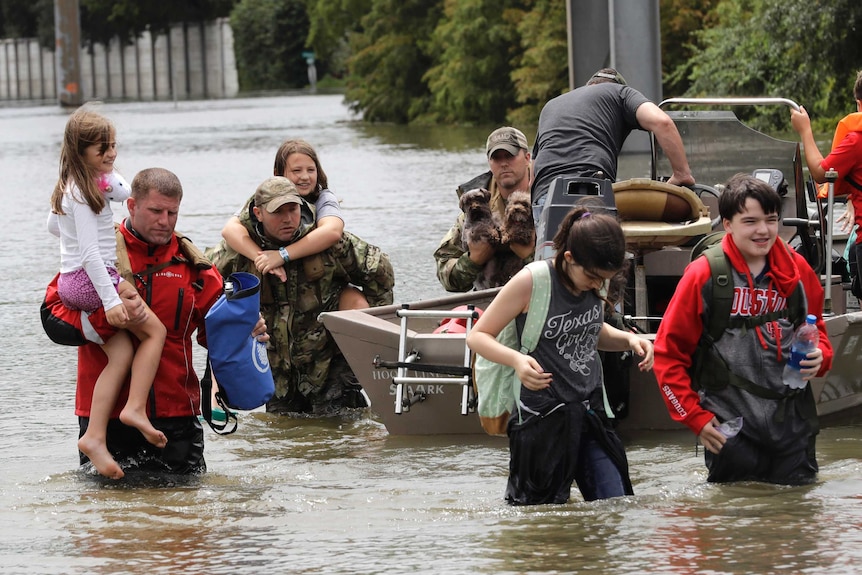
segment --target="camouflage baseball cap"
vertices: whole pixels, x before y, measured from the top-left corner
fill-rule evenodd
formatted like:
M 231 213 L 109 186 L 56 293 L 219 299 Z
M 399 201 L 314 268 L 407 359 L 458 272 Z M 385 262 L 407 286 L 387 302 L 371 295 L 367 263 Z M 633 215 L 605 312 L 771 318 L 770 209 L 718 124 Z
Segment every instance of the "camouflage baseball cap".
M 625 78 L 616 70 L 612 68 L 603 68 L 593 74 L 586 84 L 589 85 L 600 83 L 604 80 L 608 80 L 621 85 L 627 85 Z
M 270 213 L 274 213 L 283 205 L 287 203 L 292 203 L 301 204 L 302 199 L 294 185 L 289 179 L 279 176 L 273 176 L 264 181 L 256 190 L 254 198 L 254 202 L 256 207 L 263 209 Z
M 513 127 L 501 127 L 492 132 L 488 137 L 486 145 L 486 152 L 489 159 L 496 150 L 504 149 L 514 156 L 521 150 L 528 150 L 529 148 L 525 135 L 519 130 Z

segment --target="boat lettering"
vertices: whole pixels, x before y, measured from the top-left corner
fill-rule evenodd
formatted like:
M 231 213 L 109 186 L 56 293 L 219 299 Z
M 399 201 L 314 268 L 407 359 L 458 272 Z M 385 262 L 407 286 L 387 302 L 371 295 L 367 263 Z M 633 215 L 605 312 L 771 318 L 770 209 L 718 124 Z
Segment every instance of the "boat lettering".
M 662 389 L 667 398 L 670 403 L 681 417 L 684 418 L 688 415 L 687 411 L 685 410 L 668 385 L 663 385 Z
M 439 384 L 437 385 L 415 385 L 417 386 L 405 385 L 407 396 L 422 394 L 429 395 L 440 395 L 444 394 L 444 385 Z M 390 388 L 389 395 L 395 396 L 396 392 L 396 384 L 390 384 Z
M 372 380 L 378 381 L 381 380 L 391 380 L 397 376 L 396 370 L 378 369 L 380 370 L 373 370 L 371 373 Z M 436 377 L 445 377 L 447 376 L 435 373 L 423 372 L 411 372 L 411 377 L 435 378 Z

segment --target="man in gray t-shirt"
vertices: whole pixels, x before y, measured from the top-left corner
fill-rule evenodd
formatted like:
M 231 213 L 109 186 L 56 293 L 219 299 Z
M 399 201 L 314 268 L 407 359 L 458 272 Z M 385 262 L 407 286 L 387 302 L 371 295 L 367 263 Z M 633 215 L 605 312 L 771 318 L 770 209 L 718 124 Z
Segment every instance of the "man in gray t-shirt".
M 537 137 L 533 148 L 534 166 L 534 178 L 531 190 L 533 203 L 537 203 L 547 192 L 552 181 L 559 176 L 597 177 L 615 181 L 617 174 L 617 157 L 631 130 L 639 129 L 653 132 L 660 146 L 670 161 L 673 172 L 669 184 L 685 185 L 694 183 L 678 130 L 669 116 L 638 91 L 628 86 L 620 74 L 612 68 L 605 68 L 595 73 L 585 86 L 561 95 L 547 102 L 540 114 Z

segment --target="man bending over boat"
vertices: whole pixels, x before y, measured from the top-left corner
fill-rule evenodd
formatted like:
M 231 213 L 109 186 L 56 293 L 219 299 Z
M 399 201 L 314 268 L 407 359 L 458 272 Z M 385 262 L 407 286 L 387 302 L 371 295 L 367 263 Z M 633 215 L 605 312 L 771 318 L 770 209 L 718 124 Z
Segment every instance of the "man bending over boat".
M 672 119 L 641 93 L 627 85 L 623 77 L 614 68 L 603 68 L 595 73 L 584 86 L 556 97 L 547 102 L 540 114 L 537 137 L 533 149 L 535 172 L 531 193 L 533 204 L 541 204 L 553 180 L 558 177 L 593 177 L 616 181 L 618 156 L 626 139 L 633 129 L 638 129 L 652 132 L 670 162 L 673 173 L 668 183 L 678 185 L 690 185 L 696 183 L 690 170 L 680 135 Z
M 507 269 L 513 275 L 533 259 L 535 240 L 527 244 L 511 242 L 495 247 L 485 240 L 469 241 L 466 250 L 464 244 L 464 231 L 465 215 L 463 211 L 441 242 L 434 254 L 437 265 L 437 277 L 444 288 L 451 292 L 464 292 L 474 289 L 483 289 L 503 285 L 508 278 L 491 273 L 491 269 Z M 499 222 L 504 220 L 508 199 L 516 191 L 529 192 L 531 176 L 531 157 L 526 137 L 520 130 L 512 127 L 501 127 L 491 133 L 486 141 L 486 154 L 490 170 L 457 187 L 456 192 L 459 198 L 474 189 L 484 189 L 490 193 L 489 208 Z M 512 258 L 519 260 L 515 266 L 511 265 Z
M 344 409 L 363 407 L 367 405 L 354 375 L 330 334 L 318 319 L 320 313 L 338 310 L 340 294 L 350 285 L 360 288 L 371 306 L 392 304 L 393 298 L 394 272 L 387 255 L 378 248 L 345 231 L 337 243 L 320 253 L 297 260 L 285 257 L 286 282 L 271 274 L 261 274 L 253 261 L 231 249 L 223 239 L 208 255 L 224 276 L 241 270 L 261 277 L 261 312 L 270 327 L 269 357 L 276 388 L 275 396 L 267 405 L 267 411 L 278 413 L 310 413 L 316 415 L 336 415 Z M 313 208 L 301 197 L 293 183 L 285 177 L 275 176 L 264 181 L 255 192 L 253 209 L 248 218 L 240 218 L 252 239 L 264 250 L 281 250 L 307 235 L 315 226 Z

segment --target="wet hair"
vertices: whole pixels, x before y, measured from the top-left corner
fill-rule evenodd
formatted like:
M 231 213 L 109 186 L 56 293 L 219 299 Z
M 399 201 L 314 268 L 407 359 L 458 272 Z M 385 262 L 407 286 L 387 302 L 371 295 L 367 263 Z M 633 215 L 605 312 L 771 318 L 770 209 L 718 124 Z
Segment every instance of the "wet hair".
M 131 185 L 131 197 L 137 200 L 145 199 L 149 194 L 152 189 L 160 194 L 173 199 L 182 200 L 183 192 L 182 186 L 177 176 L 172 172 L 163 168 L 154 167 L 142 170 L 136 174 Z
M 858 71 L 854 87 L 854 98 L 857 100 L 862 101 L 862 70 Z
M 627 84 L 623 76 L 614 68 L 602 68 L 593 74 L 587 82 L 586 86 L 604 83 L 614 83 L 622 85 L 627 85 Z
M 745 210 L 746 201 L 750 198 L 754 199 L 759 203 L 765 214 L 780 213 L 782 205 L 781 196 L 769 184 L 750 175 L 739 173 L 730 178 L 719 197 L 719 214 L 722 219 L 731 220 L 734 215 L 741 213 Z
M 72 183 L 80 190 L 83 199 L 95 213 L 99 213 L 106 205 L 106 199 L 99 189 L 97 182 L 98 174 L 84 162 L 85 149 L 94 144 L 100 144 L 100 153 L 104 154 L 115 140 L 115 128 L 111 121 L 84 105 L 72 113 L 67 122 L 61 146 L 58 180 L 51 197 L 51 207 L 53 212 L 62 215 L 62 200 L 65 189 Z
M 613 272 L 623 271 L 626 265 L 625 248 L 625 238 L 619 222 L 613 217 L 606 214 L 591 212 L 585 206 L 575 206 L 570 210 L 561 223 L 553 240 L 553 246 L 556 252 L 554 263 L 555 268 L 562 281 L 570 290 L 574 290 L 575 286 L 566 270 L 566 261 L 563 252 L 570 252 L 573 260 L 588 272 L 594 273 L 598 271 Z
M 277 152 L 274 163 L 273 176 L 286 176 L 287 162 L 289 155 L 296 153 L 300 153 L 305 155 L 312 159 L 316 167 L 317 173 L 317 188 L 308 196 L 312 203 L 316 201 L 320 191 L 328 188 L 328 182 L 327 177 L 321 165 L 315 149 L 307 142 L 301 139 L 289 139 L 282 143 Z

